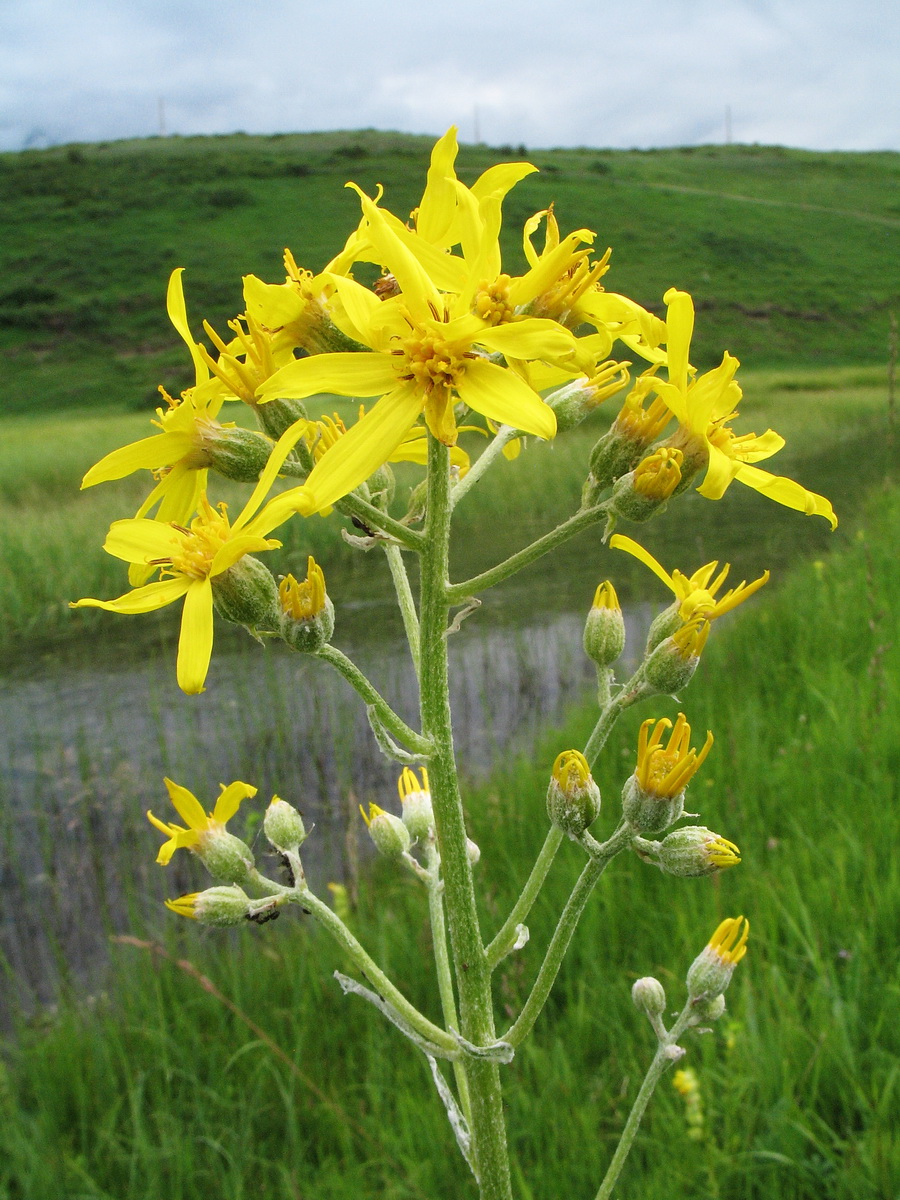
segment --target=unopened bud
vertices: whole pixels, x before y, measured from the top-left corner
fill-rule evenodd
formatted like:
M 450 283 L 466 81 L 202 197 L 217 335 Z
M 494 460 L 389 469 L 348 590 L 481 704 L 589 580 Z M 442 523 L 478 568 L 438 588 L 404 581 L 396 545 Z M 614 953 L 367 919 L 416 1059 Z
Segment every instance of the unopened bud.
M 714 1022 L 722 1017 L 726 1009 L 725 996 L 721 994 L 713 998 L 696 1000 L 693 1009 L 695 1015 L 702 1021 Z
M 580 424 L 605 400 L 627 385 L 629 378 L 628 367 L 631 363 L 608 360 L 598 366 L 594 375 L 589 378 L 584 377 L 564 385 L 545 397 L 545 401 L 554 412 L 557 420 L 557 435 L 567 432 Z
M 313 557 L 309 555 L 307 579 L 300 583 L 291 573 L 284 577 L 277 588 L 280 611 L 280 630 L 282 638 L 292 649 L 306 653 L 315 653 L 329 641 L 334 631 L 335 618 L 334 607 L 326 591 L 324 573 Z
M 250 848 L 241 840 L 220 826 L 211 825 L 198 840 L 195 849 L 208 871 L 215 879 L 227 884 L 239 884 L 247 881 L 254 867 L 254 859 Z
M 633 984 L 631 996 L 635 1006 L 649 1017 L 660 1017 L 666 1009 L 666 998 L 664 988 L 658 980 L 652 977 L 642 977 Z
M 273 447 L 273 442 L 261 433 L 237 427 L 232 428 L 216 426 L 204 432 L 203 446 L 209 455 L 211 468 L 225 477 L 238 482 L 255 483 L 266 466 Z
M 469 861 L 472 866 L 477 865 L 481 857 L 481 851 L 479 846 L 472 839 L 467 837 L 466 842 L 466 850 Z
M 411 843 L 410 833 L 401 819 L 385 811 L 375 804 L 370 803 L 368 816 L 360 805 L 360 811 L 367 826 L 372 840 L 379 852 L 389 858 L 395 859 L 400 857 L 409 850 Z
M 726 990 L 736 966 L 746 952 L 746 946 L 749 933 L 749 922 L 742 916 L 726 919 L 720 924 L 707 945 L 694 961 L 687 972 L 687 989 L 692 1001 L 701 998 L 707 1001 L 715 1000 Z
M 583 645 L 585 652 L 598 666 L 605 667 L 616 661 L 623 651 L 625 646 L 626 634 L 623 616 L 613 584 L 607 581 L 598 586 L 586 622 L 583 637 Z
M 421 771 L 421 784 L 414 771 L 405 767 L 398 781 L 398 789 L 402 806 L 402 819 L 412 839 L 426 841 L 434 825 L 434 816 L 427 772 L 423 767 Z
M 291 426 L 301 419 L 308 419 L 306 407 L 300 399 L 285 399 L 277 398 L 258 405 L 255 410 L 258 420 L 267 434 L 277 440 Z M 295 449 L 295 453 L 302 453 L 303 447 L 302 441 Z M 312 465 L 310 460 L 310 470 Z
M 689 683 L 695 672 L 709 633 L 710 622 L 702 617 L 696 617 L 685 623 L 672 635 L 661 641 L 645 660 L 643 671 L 644 679 L 656 691 L 663 694 L 675 695 Z
M 366 481 L 372 502 L 383 509 L 387 508 L 393 499 L 395 491 L 395 476 L 389 464 L 384 462 Z
M 645 652 L 648 656 L 660 643 L 671 636 L 684 626 L 684 621 L 680 613 L 680 601 L 675 601 L 667 608 L 658 614 L 652 621 L 648 631 Z
M 245 555 L 224 571 L 211 577 L 212 594 L 216 610 L 224 619 L 246 626 L 252 630 L 274 631 L 278 629 L 279 617 L 278 589 L 272 574 L 264 563 L 250 555 Z
M 307 837 L 307 832 L 302 818 L 297 809 L 275 795 L 265 813 L 263 826 L 266 837 L 274 848 L 283 853 L 297 850 Z
M 663 511 L 669 498 L 673 495 L 681 478 L 682 453 L 679 449 L 663 448 L 644 459 L 631 471 L 617 480 L 612 493 L 612 507 L 616 514 L 634 522 L 642 522 Z
M 547 812 L 552 823 L 573 839 L 581 836 L 598 817 L 601 805 L 600 791 L 592 777 L 587 761 L 578 750 L 570 750 L 561 753 L 555 760 L 547 793 Z
M 165 900 L 166 907 L 178 914 L 211 926 L 226 927 L 238 925 L 248 918 L 250 899 L 241 888 L 234 886 L 217 886 L 198 893 L 191 893 L 172 900 Z
M 705 827 L 687 826 L 669 833 L 654 849 L 653 860 L 665 873 L 682 877 L 694 877 L 714 874 L 740 863 L 740 853 L 737 846 Z
M 637 765 L 634 774 L 627 780 L 622 795 L 623 815 L 632 828 L 641 835 L 661 832 L 680 818 L 684 810 L 684 790 L 709 753 L 713 743 L 713 737 L 710 731 L 700 752 L 690 746 L 691 729 L 683 714 L 679 714 L 674 726 L 668 718 L 648 719 L 643 722 L 638 737 Z M 671 730 L 667 746 L 663 744 L 664 735 Z

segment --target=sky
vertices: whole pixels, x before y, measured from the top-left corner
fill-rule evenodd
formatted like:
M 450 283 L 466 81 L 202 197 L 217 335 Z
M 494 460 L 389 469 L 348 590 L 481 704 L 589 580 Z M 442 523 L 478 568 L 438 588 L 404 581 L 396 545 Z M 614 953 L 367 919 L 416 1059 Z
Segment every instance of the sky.
M 434 135 L 458 124 L 461 140 L 528 146 L 654 147 L 727 141 L 758 143 L 822 149 L 900 149 L 900 2 L 889 0 L 549 0 L 314 0 L 0 0 L 0 149 L 166 134 L 265 133 L 373 127 Z

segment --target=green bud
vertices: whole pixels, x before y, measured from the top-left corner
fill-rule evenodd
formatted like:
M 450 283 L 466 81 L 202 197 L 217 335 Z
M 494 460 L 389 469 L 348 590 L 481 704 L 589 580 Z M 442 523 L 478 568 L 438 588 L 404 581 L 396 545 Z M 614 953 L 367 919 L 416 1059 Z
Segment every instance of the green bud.
M 366 482 L 368 486 L 372 503 L 385 511 L 393 499 L 395 491 L 395 479 L 394 474 L 389 464 L 385 463 L 370 476 Z
M 477 865 L 481 857 L 481 852 L 480 848 L 472 839 L 467 837 L 466 842 L 466 850 L 469 861 L 472 866 Z
M 264 817 L 264 832 L 271 845 L 280 852 L 296 851 L 308 835 L 303 821 L 298 809 L 274 795 Z
M 165 902 L 169 909 L 181 915 L 198 921 L 203 924 L 220 927 L 227 927 L 239 925 L 248 917 L 250 899 L 240 887 L 232 886 L 217 886 L 198 893 L 193 893 Z
M 656 692 L 674 696 L 689 683 L 695 673 L 710 624 L 701 618 L 682 625 L 675 635 L 666 638 L 655 647 L 646 659 L 643 668 L 644 679 Z
M 411 843 L 410 833 L 401 819 L 370 803 L 368 816 L 360 805 L 360 810 L 366 823 L 373 842 L 380 853 L 389 858 L 395 859 L 400 857 L 409 850 Z
M 281 611 L 279 625 L 281 637 L 294 650 L 304 653 L 315 653 L 330 641 L 334 631 L 335 621 L 335 612 L 333 604 L 327 595 L 324 574 L 312 556 L 309 555 L 307 579 L 300 584 L 291 573 L 283 578 L 278 588 L 278 598 Z
M 208 871 L 215 879 L 227 884 L 238 884 L 247 882 L 254 867 L 254 858 L 249 848 L 242 840 L 227 832 L 224 828 L 212 826 L 202 834 L 197 843 L 195 849 Z
M 431 796 L 429 788 L 427 771 L 423 768 L 421 772 L 421 783 L 411 768 L 404 768 L 398 781 L 398 790 L 402 806 L 402 819 L 413 840 L 427 841 L 434 826 L 434 816 Z
M 711 999 L 702 999 L 695 1001 L 693 1009 L 699 1020 L 713 1022 L 720 1019 L 726 1010 L 725 996 L 721 994 Z
M 555 761 L 547 793 L 547 812 L 552 823 L 573 839 L 580 837 L 599 816 L 601 801 L 600 791 L 592 777 L 587 762 L 581 753 L 575 750 L 561 752 Z
M 666 998 L 664 988 L 658 980 L 652 977 L 644 977 L 637 980 L 633 985 L 631 995 L 635 1006 L 649 1017 L 660 1017 L 666 1009 Z
M 589 459 L 589 481 L 597 492 L 601 492 L 634 468 L 640 460 L 644 449 L 644 445 L 623 433 L 614 425 L 598 441 L 592 449 Z
M 583 645 L 586 655 L 600 667 L 606 667 L 618 659 L 625 647 L 626 635 L 623 615 L 613 586 L 608 580 L 598 586 L 587 618 L 583 636 Z
M 680 614 L 680 602 L 676 601 L 656 616 L 652 622 L 648 631 L 645 653 L 649 655 L 663 640 L 670 637 L 682 627 L 684 622 Z
M 622 805 L 624 818 L 634 830 L 642 835 L 651 835 L 661 832 L 680 819 L 684 811 L 684 790 L 680 791 L 671 796 L 661 795 L 644 789 L 636 775 L 632 775 L 625 783 L 622 793 Z
M 687 988 L 691 1000 L 713 1001 L 725 991 L 737 964 L 746 952 L 746 945 L 749 933 L 749 922 L 742 916 L 725 919 L 718 927 L 710 941 L 693 962 L 687 973 Z
M 271 437 L 277 440 L 292 425 L 299 419 L 308 419 L 307 409 L 301 400 L 291 399 L 276 399 L 259 404 L 255 409 L 257 417 L 265 432 Z M 301 440 L 295 448 L 295 453 L 303 453 L 305 446 Z M 308 464 L 310 471 L 313 465 L 311 459 Z
M 740 860 L 740 853 L 737 846 L 705 827 L 686 826 L 672 832 L 653 849 L 653 860 L 665 873 L 682 877 L 695 877 L 713 874 L 738 864 Z
M 280 608 L 278 600 L 278 588 L 271 573 L 264 563 L 250 555 L 245 555 L 234 564 L 221 573 L 211 577 L 212 592 L 216 610 L 225 619 L 245 626 L 252 630 L 277 631 L 280 620 Z
M 271 439 L 257 432 L 240 428 L 228 428 L 220 427 L 205 434 L 203 440 L 204 449 L 208 452 L 212 469 L 227 478 L 240 482 L 255 483 L 266 466 L 273 447 Z

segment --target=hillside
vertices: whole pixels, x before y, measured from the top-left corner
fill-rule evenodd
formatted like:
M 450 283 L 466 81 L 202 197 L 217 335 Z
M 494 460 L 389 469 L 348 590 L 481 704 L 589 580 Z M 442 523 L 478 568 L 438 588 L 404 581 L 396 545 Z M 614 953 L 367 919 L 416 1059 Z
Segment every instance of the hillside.
M 111 404 L 132 409 L 155 401 L 158 381 L 177 391 L 188 383 L 186 364 L 164 313 L 165 282 L 173 266 L 185 266 L 189 311 L 197 333 L 204 315 L 220 328 L 241 309 L 240 275 L 251 271 L 274 282 L 282 278 L 281 251 L 288 244 L 301 264 L 317 269 L 335 252 L 357 220 L 357 199 L 341 185 L 350 178 L 369 190 L 383 182 L 389 208 L 406 214 L 421 194 L 431 138 L 363 131 L 325 134 L 155 139 L 0 154 L 0 346 L 6 363 L 3 411 L 18 412 Z M 749 366 L 882 362 L 886 356 L 888 312 L 900 305 L 897 264 L 900 247 L 900 155 L 893 153 L 817 153 L 756 146 L 708 146 L 656 151 L 545 150 L 463 147 L 458 172 L 468 183 L 490 163 L 526 156 L 542 170 L 516 187 L 506 204 L 506 264 L 516 270 L 523 262 L 518 232 L 525 217 L 553 201 L 563 228 L 589 226 L 614 253 L 606 284 L 660 311 L 662 292 L 674 283 L 693 292 L 699 313 L 695 358 L 704 366 L 729 348 Z

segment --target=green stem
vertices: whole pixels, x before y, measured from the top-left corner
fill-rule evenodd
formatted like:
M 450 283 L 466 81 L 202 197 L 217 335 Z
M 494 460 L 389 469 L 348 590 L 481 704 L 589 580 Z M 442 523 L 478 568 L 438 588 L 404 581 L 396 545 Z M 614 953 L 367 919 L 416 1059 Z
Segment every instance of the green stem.
M 366 527 L 386 534 L 410 549 L 420 551 L 423 545 L 423 535 L 389 516 L 378 508 L 357 496 L 350 494 L 335 503 L 335 507 L 342 512 L 361 521 Z
M 429 434 L 428 492 L 424 548 L 421 563 L 421 707 L 423 732 L 433 743 L 428 768 L 437 837 L 442 866 L 451 943 L 459 997 L 461 1035 L 476 1045 L 487 1046 L 495 1041 L 491 984 L 478 921 L 471 865 L 467 851 L 465 822 L 455 763 L 449 700 L 446 627 L 450 608 L 447 583 L 450 517 L 449 490 L 449 457 L 447 448 Z M 470 1098 L 470 1132 L 482 1200 L 512 1200 L 504 1117 L 498 1067 L 492 1062 L 468 1057 L 465 1062 Z
M 506 954 L 514 940 L 517 926 L 525 920 L 529 913 L 545 880 L 563 838 L 563 833 L 557 826 L 551 826 L 530 874 L 520 895 L 506 921 L 486 950 L 488 964 L 492 971 Z
M 678 1039 L 690 1023 L 690 1002 L 682 1012 L 671 1030 L 662 1038 L 633 1105 L 615 1152 L 594 1200 L 608 1200 L 632 1146 L 641 1121 L 650 1099 L 660 1078 L 681 1056 L 675 1048 Z
M 281 896 L 290 891 L 290 900 L 309 912 L 324 926 L 380 995 L 392 1005 L 421 1036 L 447 1051 L 458 1053 L 459 1047 L 452 1036 L 426 1018 L 399 990 L 375 962 L 333 910 L 305 887 L 289 889 L 254 872 L 258 886 L 270 887 Z
M 451 508 L 455 507 L 458 502 L 485 473 L 501 453 L 503 449 L 515 436 L 517 431 L 513 426 L 502 425 L 493 439 L 462 479 L 451 489 L 450 498 Z
M 443 900 L 443 887 L 440 877 L 440 860 L 435 843 L 431 841 L 427 849 L 429 913 L 437 978 L 445 1026 L 455 1029 L 459 1027 L 447 939 Z M 453 1068 L 463 1113 L 468 1121 L 470 1116 L 470 1104 L 467 1079 L 462 1062 L 454 1061 Z
M 541 538 L 496 566 L 469 580 L 449 586 L 448 599 L 451 605 L 459 604 L 467 598 L 494 586 L 591 526 L 606 517 L 608 505 L 603 504 L 575 515 Z
M 338 649 L 330 645 L 325 645 L 316 653 L 318 657 L 330 663 L 354 688 L 370 707 L 374 709 L 385 728 L 415 753 L 429 755 L 431 748 L 430 741 L 409 727 L 390 706 L 368 679 L 351 660 Z
M 397 545 L 387 544 L 384 548 L 395 589 L 413 662 L 417 675 L 419 671 L 419 648 L 420 636 L 418 616 L 401 550 Z
M 530 994 L 519 1016 L 502 1039 L 516 1048 L 531 1031 L 549 995 L 576 927 L 593 889 L 608 864 L 628 843 L 632 834 L 621 826 L 587 863 L 573 889 L 563 911 Z

